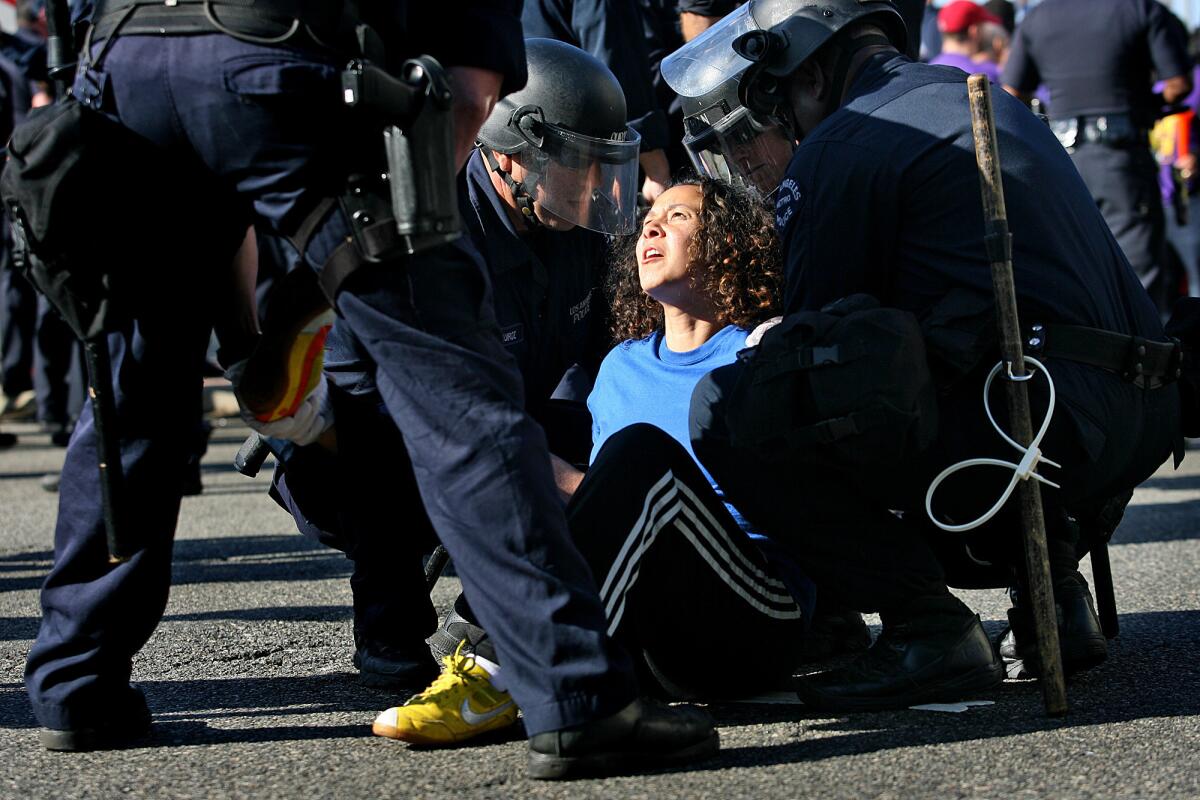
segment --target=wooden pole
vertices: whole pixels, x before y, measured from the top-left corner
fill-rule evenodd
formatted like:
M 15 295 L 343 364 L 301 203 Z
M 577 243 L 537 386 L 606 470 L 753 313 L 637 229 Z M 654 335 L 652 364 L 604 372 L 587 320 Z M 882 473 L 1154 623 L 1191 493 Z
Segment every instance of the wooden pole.
M 1027 389 L 1023 380 L 1026 376 L 1013 276 L 1011 238 L 1008 227 L 989 81 L 985 75 L 975 73 L 967 79 L 974 143 L 979 171 L 985 220 L 985 238 L 991 269 L 1003 359 L 1011 366 L 1012 380 L 1005 380 L 1012 438 L 1024 447 L 1033 441 L 1033 429 Z M 1048 716 L 1063 716 L 1068 709 L 1049 566 L 1044 517 L 1038 481 L 1024 480 L 1018 490 L 1021 510 L 1029 600 L 1033 614 L 1044 703 Z

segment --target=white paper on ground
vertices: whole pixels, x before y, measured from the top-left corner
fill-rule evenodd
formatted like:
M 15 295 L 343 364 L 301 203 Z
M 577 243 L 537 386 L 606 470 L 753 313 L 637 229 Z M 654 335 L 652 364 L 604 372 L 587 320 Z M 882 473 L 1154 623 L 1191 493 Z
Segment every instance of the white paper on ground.
M 969 707 L 978 706 L 989 706 L 994 705 L 994 701 L 966 701 L 957 703 L 947 703 L 943 704 L 939 703 L 917 705 L 909 707 L 912 710 L 929 711 L 951 713 L 961 713 L 967 711 Z

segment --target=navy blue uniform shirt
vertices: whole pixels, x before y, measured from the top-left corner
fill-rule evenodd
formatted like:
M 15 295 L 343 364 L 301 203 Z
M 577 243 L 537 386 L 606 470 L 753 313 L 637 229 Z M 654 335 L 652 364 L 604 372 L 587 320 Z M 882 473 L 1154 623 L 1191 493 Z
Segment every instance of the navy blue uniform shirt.
M 607 246 L 604 235 L 579 227 L 562 232 L 544 230 L 518 231 L 507 214 L 480 153 L 473 153 L 461 177 L 460 204 L 467 234 L 483 256 L 492 279 L 495 310 L 506 349 L 514 356 L 525 383 L 527 409 L 536 418 L 569 367 L 578 363 L 593 379 L 609 346 L 603 291 Z
M 587 51 L 607 66 L 618 80 L 626 98 L 628 122 L 642 137 L 642 152 L 661 149 L 667 145 L 668 134 L 666 117 L 663 110 L 659 108 L 651 82 L 651 72 L 644 35 L 642 10 L 636 0 L 526 0 L 521 18 L 526 38 L 550 38 L 568 43 Z
M 869 60 L 849 91 L 846 104 L 808 135 L 794 154 L 778 196 L 776 213 L 786 257 L 786 310 L 815 309 L 854 292 L 871 293 L 887 305 L 920 313 L 931 308 L 951 289 L 965 286 L 991 293 L 990 271 L 983 243 L 984 222 L 964 73 L 957 69 L 915 63 L 900 55 L 878 54 Z M 1156 338 L 1163 334 L 1155 309 L 1112 236 L 1071 160 L 1046 126 L 1013 97 L 996 90 L 993 99 L 1009 220 L 1014 239 L 1014 275 L 1023 322 L 1067 322 Z
M 1185 35 L 1167 8 L 1155 0 L 1047 0 L 1029 11 L 1015 33 L 1012 49 L 1003 73 L 1003 83 L 1025 92 L 1032 92 L 1042 83 L 1050 90 L 1050 115 L 1055 119 L 1122 113 L 1133 114 L 1140 125 L 1149 126 L 1159 114 L 1159 102 L 1150 91 L 1155 78 L 1164 79 L 1191 73 Z

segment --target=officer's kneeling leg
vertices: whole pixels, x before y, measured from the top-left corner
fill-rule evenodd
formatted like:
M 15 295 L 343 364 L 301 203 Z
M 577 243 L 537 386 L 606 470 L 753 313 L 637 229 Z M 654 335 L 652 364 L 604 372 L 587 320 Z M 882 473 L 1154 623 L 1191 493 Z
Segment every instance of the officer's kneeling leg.
M 318 445 L 285 449 L 273 479 L 272 496 L 294 517 L 298 530 L 308 537 L 344 552 L 354 565 L 350 581 L 353 595 L 355 662 L 364 684 L 380 688 L 421 688 L 437 673 L 424 640 L 436 627 L 436 613 L 428 596 L 420 558 L 437 544 L 419 496 L 402 440 L 375 391 L 355 396 L 333 385 L 329 388 L 337 432 L 337 453 L 329 452 Z

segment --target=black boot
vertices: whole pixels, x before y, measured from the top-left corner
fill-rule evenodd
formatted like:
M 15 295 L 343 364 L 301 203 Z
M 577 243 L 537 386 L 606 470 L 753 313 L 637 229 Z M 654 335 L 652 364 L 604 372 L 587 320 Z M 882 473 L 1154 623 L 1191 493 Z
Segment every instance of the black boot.
M 822 603 L 819 599 L 813 618 L 811 626 L 805 635 L 799 663 L 810 663 L 823 661 L 838 655 L 862 653 L 871 646 L 871 634 L 860 613 L 828 603 Z
M 151 717 L 142 692 L 137 687 L 130 685 L 127 694 L 123 694 L 122 699 L 109 710 L 95 715 L 95 723 L 90 727 L 67 730 L 43 729 L 39 732 L 40 743 L 48 750 L 57 751 L 80 752 L 117 749 L 133 744 L 149 732 Z
M 528 775 L 531 779 L 558 780 L 589 776 L 612 775 L 686 763 L 712 756 L 719 750 L 719 736 L 710 717 L 702 710 L 689 706 L 669 707 L 650 700 L 636 700 L 615 715 L 572 728 L 536 734 L 529 741 Z
M 438 674 L 438 668 L 429 657 L 428 649 L 423 645 L 418 648 L 400 648 L 374 642 L 366 641 L 357 646 L 352 660 L 353 664 L 359 671 L 359 684 L 370 688 L 403 691 L 424 689 Z
M 359 670 L 359 684 L 370 688 L 397 691 L 417 691 L 425 688 L 439 673 L 439 668 L 432 658 L 425 642 L 417 636 L 407 643 L 378 635 L 381 626 L 377 624 L 367 624 L 364 620 L 370 618 L 369 613 L 364 613 L 364 604 L 356 596 L 354 634 L 355 651 L 351 662 Z
M 1003 666 L 995 654 L 978 618 L 951 596 L 917 601 L 902 615 L 885 617 L 883 631 L 869 651 L 844 668 L 801 678 L 798 694 L 805 704 L 818 709 L 842 711 L 895 709 L 923 703 L 956 701 L 998 685 L 1004 678 Z
M 1093 600 L 1086 580 L 1076 570 L 1063 577 L 1057 578 L 1053 589 L 1058 625 L 1059 642 L 1064 674 L 1071 675 L 1096 666 L 1107 659 L 1107 642 L 1095 611 Z M 1015 606 L 1008 611 L 1010 626 L 1001 635 L 997 643 L 998 654 L 1003 659 L 1008 676 L 1014 678 L 1037 677 L 1040 671 L 1032 614 L 1021 602 L 1020 594 L 1014 590 L 1011 594 Z
M 422 690 L 439 674 L 439 668 L 426 645 L 425 637 L 436 624 L 436 614 L 421 583 L 420 560 L 404 561 L 401 554 L 372 552 L 369 557 L 357 551 L 353 574 L 350 581 L 353 599 L 354 666 L 359 670 L 359 683 L 367 687 L 397 691 Z M 403 576 L 395 580 L 391 580 L 391 575 Z

